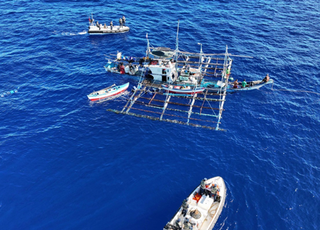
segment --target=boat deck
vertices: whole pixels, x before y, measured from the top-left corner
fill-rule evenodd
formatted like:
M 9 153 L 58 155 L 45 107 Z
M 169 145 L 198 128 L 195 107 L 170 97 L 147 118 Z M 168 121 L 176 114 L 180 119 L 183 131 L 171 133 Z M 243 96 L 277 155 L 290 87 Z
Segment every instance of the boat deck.
M 224 206 L 226 195 L 226 189 L 224 181 L 221 177 L 215 177 L 205 181 L 206 187 L 208 186 L 208 191 L 211 186 L 215 186 L 217 188 L 217 192 L 214 199 L 211 195 L 199 195 L 200 191 L 200 186 L 197 187 L 182 204 L 179 209 L 163 230 L 169 229 L 175 229 L 175 227 L 182 227 L 186 219 L 188 219 L 188 222 L 192 225 L 194 230 L 211 230 L 214 226 L 218 219 L 221 213 Z M 169 226 L 173 226 L 172 228 Z M 208 193 L 212 194 L 211 192 Z

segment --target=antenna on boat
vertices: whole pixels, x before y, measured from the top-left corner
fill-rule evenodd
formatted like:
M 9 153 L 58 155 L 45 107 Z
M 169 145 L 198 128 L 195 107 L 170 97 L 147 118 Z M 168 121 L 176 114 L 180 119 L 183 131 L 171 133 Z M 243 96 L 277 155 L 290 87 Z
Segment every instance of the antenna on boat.
M 200 48 L 199 63 L 199 70 L 201 74 L 202 72 L 202 57 L 203 53 L 202 48 L 202 43 L 198 43 L 199 46 L 200 44 Z
M 175 57 L 175 61 L 177 61 L 177 57 L 178 59 L 177 55 L 179 48 L 178 33 L 179 35 L 179 19 L 178 21 L 177 31 L 176 40 L 176 44 Z

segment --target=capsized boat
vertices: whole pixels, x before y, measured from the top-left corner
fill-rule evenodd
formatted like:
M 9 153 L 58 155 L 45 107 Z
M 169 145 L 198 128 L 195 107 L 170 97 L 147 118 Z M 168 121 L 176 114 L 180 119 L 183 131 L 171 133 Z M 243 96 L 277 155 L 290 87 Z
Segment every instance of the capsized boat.
M 128 32 L 130 29 L 129 27 L 122 24 L 118 26 L 111 24 L 108 27 L 105 22 L 105 24 L 101 24 L 97 21 L 95 24 L 94 19 L 92 15 L 90 19 L 89 17 L 89 24 L 88 33 L 91 35 L 96 35 L 111 34 Z
M 201 93 L 206 89 L 203 87 L 197 87 L 189 86 L 171 85 L 164 85 L 163 83 L 162 88 L 170 93 L 181 94 L 190 94 Z
M 114 83 L 113 85 L 103 89 L 99 90 L 100 91 L 95 91 L 88 95 L 87 96 L 90 100 L 91 101 L 95 101 L 103 99 L 109 97 L 114 96 L 123 92 L 129 87 L 129 81 L 128 83 L 118 86 L 117 87 Z
M 226 196 L 226 187 L 223 178 L 218 176 L 210 179 L 203 179 L 198 187 L 190 194 L 188 198 L 184 200 L 181 206 L 177 212 L 171 220 L 165 226 L 162 230 L 187 230 L 191 229 L 196 230 L 211 230 L 214 226 L 218 219 L 220 215 L 224 205 Z

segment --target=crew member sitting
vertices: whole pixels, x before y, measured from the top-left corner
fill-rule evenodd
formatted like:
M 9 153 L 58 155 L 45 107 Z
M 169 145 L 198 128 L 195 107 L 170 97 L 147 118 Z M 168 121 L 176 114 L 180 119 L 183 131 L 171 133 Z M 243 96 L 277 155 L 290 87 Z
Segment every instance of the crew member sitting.
M 123 64 L 121 64 L 120 69 L 120 74 L 125 74 L 125 69 Z
M 235 80 L 234 83 L 233 88 L 238 88 L 238 80 Z
M 247 85 L 247 83 L 245 79 L 242 81 L 242 88 L 245 88 Z
M 269 74 L 265 75 L 267 76 L 262 80 L 262 83 L 265 83 L 269 81 L 270 79 Z

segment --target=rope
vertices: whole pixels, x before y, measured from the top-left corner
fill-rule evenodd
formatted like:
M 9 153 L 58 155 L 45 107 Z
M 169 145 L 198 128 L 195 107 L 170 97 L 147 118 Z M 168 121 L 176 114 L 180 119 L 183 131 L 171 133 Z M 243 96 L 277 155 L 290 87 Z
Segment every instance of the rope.
M 272 82 L 272 88 L 271 86 L 272 91 L 283 91 L 294 92 L 309 93 L 320 95 L 320 93 L 314 92 L 312 91 L 298 90 L 282 89 L 273 89 L 274 82 L 273 84 Z
M 210 103 L 207 99 L 206 97 L 205 99 L 208 103 L 214 115 L 216 115 L 216 114 Z M 219 105 L 219 107 L 220 107 L 220 106 Z

